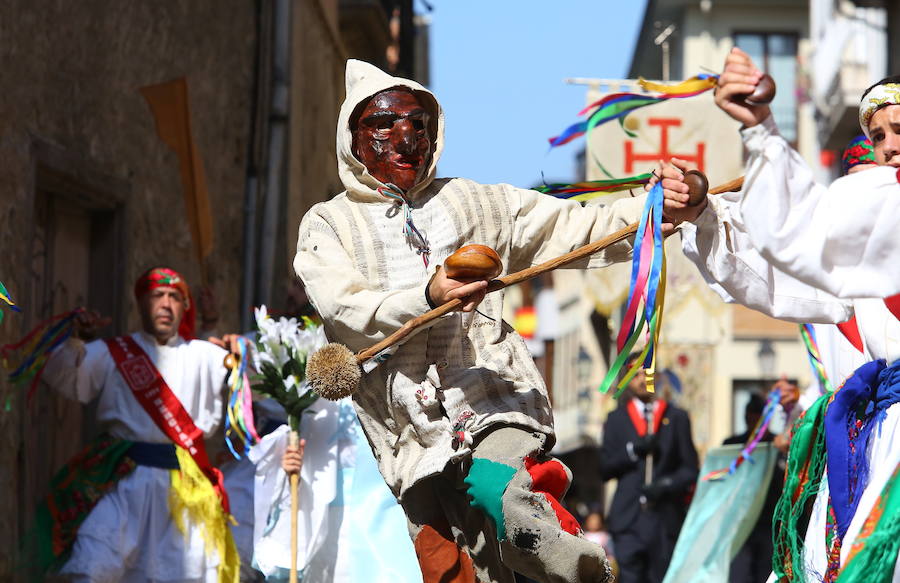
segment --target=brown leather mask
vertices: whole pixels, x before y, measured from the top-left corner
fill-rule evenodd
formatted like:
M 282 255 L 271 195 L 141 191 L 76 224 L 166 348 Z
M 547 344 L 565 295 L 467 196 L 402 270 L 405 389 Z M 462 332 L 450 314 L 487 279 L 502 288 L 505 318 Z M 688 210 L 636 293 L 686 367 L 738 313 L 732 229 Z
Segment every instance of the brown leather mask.
M 395 185 L 406 192 L 418 183 L 426 173 L 431 155 L 431 137 L 428 130 L 429 114 L 415 94 L 404 90 L 389 89 L 373 96 L 366 104 L 355 123 L 351 122 L 354 154 L 364 165 L 372 176 L 383 183 Z

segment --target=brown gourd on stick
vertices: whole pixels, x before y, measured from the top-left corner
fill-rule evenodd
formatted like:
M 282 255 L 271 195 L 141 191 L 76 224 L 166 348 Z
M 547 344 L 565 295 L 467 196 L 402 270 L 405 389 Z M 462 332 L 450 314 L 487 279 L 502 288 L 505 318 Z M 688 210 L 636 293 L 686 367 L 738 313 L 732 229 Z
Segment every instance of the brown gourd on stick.
M 356 388 L 361 378 L 360 365 L 386 349 L 402 341 L 420 327 L 448 313 L 460 308 L 464 302 L 460 299 L 454 299 L 407 322 L 396 331 L 376 344 L 356 354 L 341 344 L 330 343 L 313 354 L 308 361 L 306 371 L 307 379 L 318 394 L 327 399 L 336 400 L 350 395 Z M 460 249 L 444 262 L 450 276 L 451 272 L 464 279 L 490 279 L 487 289 L 488 293 L 522 282 L 589 256 L 633 235 L 638 227 L 638 223 L 634 223 L 601 239 L 538 265 L 495 279 L 502 270 L 499 255 L 492 249 L 482 245 L 468 245 Z M 707 178 L 699 171 L 693 170 L 685 173 L 684 180 L 690 190 L 690 206 L 700 204 L 707 194 L 708 186 Z M 743 176 L 709 190 L 709 194 L 738 191 L 743 186 Z
M 472 280 L 491 280 L 497 277 L 502 271 L 502 263 L 501 259 L 495 250 L 485 245 L 471 244 L 460 248 L 445 260 L 443 267 L 448 277 L 459 281 Z

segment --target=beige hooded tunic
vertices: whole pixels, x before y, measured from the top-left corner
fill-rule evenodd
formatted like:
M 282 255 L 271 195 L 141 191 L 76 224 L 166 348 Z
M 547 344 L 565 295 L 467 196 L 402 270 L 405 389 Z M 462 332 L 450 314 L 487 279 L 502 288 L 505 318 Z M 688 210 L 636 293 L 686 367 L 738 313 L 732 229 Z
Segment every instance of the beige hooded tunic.
M 505 184 L 484 185 L 460 178 L 435 179 L 435 171 L 443 146 L 443 112 L 432 94 L 416 82 L 390 76 L 366 63 L 350 60 L 346 72 L 347 94 L 338 119 L 337 150 L 340 177 L 347 191 L 311 208 L 301 222 L 294 266 L 323 321 L 328 338 L 358 352 L 384 338 L 410 319 L 429 311 L 424 291 L 437 265 L 462 245 L 477 243 L 493 247 L 503 260 L 505 275 L 555 257 L 622 228 L 638 219 L 645 197 L 621 200 L 608 207 L 589 207 Z M 472 438 L 496 425 L 515 425 L 547 435 L 547 450 L 553 445 L 553 421 L 546 388 L 521 337 L 502 318 L 503 291 L 490 293 L 479 306 L 479 313 L 452 313 L 413 336 L 375 369 L 365 374 L 353 400 L 386 482 L 398 497 L 419 480 L 439 473 L 451 462 L 469 456 Z M 407 193 L 412 220 L 427 240 L 431 253 L 428 267 L 404 233 L 404 208 L 376 192 L 380 184 L 352 154 L 349 120 L 354 108 L 381 90 L 400 86 L 413 89 L 432 113 L 430 121 L 434 150 L 425 179 Z M 626 240 L 572 267 L 598 267 L 630 258 L 632 240 Z

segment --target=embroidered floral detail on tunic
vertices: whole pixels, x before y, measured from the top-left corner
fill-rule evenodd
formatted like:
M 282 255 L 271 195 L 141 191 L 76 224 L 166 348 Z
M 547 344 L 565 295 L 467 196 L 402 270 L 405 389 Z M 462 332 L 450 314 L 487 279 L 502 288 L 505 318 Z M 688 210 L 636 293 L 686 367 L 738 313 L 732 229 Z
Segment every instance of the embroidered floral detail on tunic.
M 453 445 L 454 449 L 457 449 L 464 444 L 470 446 L 473 442 L 473 438 L 470 432 L 465 430 L 470 420 L 476 416 L 471 410 L 465 410 L 457 417 L 452 429 L 453 437 Z

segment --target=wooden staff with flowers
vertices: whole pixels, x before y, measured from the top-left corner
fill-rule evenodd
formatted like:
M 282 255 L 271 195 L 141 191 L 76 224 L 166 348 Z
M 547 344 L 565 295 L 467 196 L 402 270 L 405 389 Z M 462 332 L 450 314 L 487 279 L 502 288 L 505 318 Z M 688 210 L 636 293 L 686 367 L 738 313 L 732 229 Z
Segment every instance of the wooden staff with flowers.
M 255 341 L 242 337 L 230 337 L 231 354 L 225 358 L 225 366 L 231 370 L 228 381 L 231 389 L 226 419 L 226 443 L 236 457 L 240 457 L 234 446 L 235 438 L 243 442 L 245 452 L 260 439 L 255 431 L 252 408 L 251 389 L 278 402 L 287 413 L 290 430 L 288 451 L 285 457 L 285 468 L 289 475 L 291 504 L 291 557 L 290 582 L 297 583 L 297 553 L 299 496 L 298 491 L 305 441 L 299 439 L 302 416 L 319 397 L 306 383 L 306 367 L 308 356 L 326 343 L 320 326 L 308 318 L 271 318 L 264 305 L 254 310 L 258 332 Z M 251 377 L 247 374 L 250 363 L 258 373 Z

